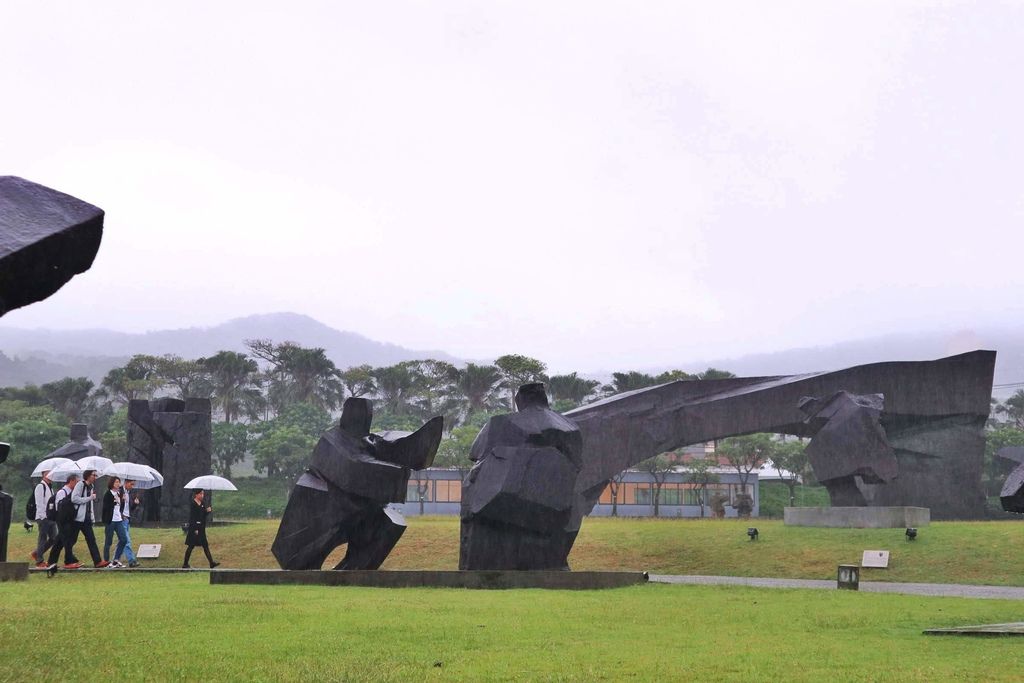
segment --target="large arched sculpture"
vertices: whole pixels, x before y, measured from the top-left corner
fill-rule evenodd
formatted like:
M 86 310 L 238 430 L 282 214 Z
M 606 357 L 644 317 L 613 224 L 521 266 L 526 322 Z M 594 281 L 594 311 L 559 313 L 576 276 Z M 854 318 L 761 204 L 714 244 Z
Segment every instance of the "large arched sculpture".
M 825 419 L 815 418 L 844 392 L 849 410 L 863 409 L 849 419 L 862 424 L 849 433 L 863 442 L 847 451 L 832 449 L 819 454 L 829 458 L 830 477 L 856 487 L 835 486 L 833 504 L 848 504 L 859 496 L 869 506 L 920 506 L 930 508 L 933 518 L 977 518 L 984 514 L 984 498 L 981 481 L 985 421 L 988 417 L 996 352 L 981 350 L 932 361 L 875 363 L 837 371 L 788 376 L 676 382 L 621 394 L 566 413 L 579 427 L 583 437 L 583 465 L 576 484 L 573 516 L 566 530 L 573 537 L 582 517 L 590 512 L 610 477 L 652 456 L 686 445 L 755 432 L 777 432 L 812 438 L 812 460 L 816 435 L 833 429 L 838 410 L 826 410 Z M 873 414 L 891 450 L 895 468 L 888 468 L 884 443 L 868 439 Z M 857 449 L 869 442 L 874 444 L 870 453 Z M 865 469 L 866 459 L 873 459 L 870 469 Z M 839 437 L 837 445 L 850 441 Z

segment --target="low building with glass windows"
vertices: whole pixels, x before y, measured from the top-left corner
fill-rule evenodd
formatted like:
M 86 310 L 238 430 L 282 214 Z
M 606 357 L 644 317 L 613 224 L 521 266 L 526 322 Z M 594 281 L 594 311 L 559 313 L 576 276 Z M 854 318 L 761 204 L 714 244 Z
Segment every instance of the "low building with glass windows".
M 665 474 L 659 497 L 659 517 L 700 517 L 702 512 L 700 502 L 704 501 L 703 512 L 705 517 L 714 516 L 713 505 L 717 498 L 723 504 L 725 517 L 736 517 L 738 497 L 744 492 L 752 498 L 752 516 L 759 516 L 758 474 L 756 470 L 748 475 L 745 486 L 741 484 L 740 475 L 735 469 L 718 466 L 710 469 L 717 481 L 702 488 L 688 481 L 690 475 L 682 464 L 671 472 Z M 463 480 L 468 470 L 432 469 L 415 472 L 409 482 L 406 503 L 396 506 L 406 515 L 434 515 L 459 514 Z M 646 517 L 654 515 L 654 497 L 657 484 L 650 473 L 630 469 L 622 475 L 621 480 L 606 487 L 591 515 L 603 516 Z

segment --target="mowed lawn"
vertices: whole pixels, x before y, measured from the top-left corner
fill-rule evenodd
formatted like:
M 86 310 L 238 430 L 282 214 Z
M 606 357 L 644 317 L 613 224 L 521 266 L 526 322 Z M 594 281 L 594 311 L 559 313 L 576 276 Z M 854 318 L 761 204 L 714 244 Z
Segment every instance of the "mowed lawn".
M 1019 681 L 1024 639 L 922 636 L 924 628 L 1024 619 L 1024 605 L 1015 601 L 938 598 L 831 591 L 785 590 L 652 584 L 604 591 L 385 589 L 290 586 L 210 586 L 206 574 L 145 575 L 104 572 L 30 577 L 28 582 L 0 584 L 0 681 L 32 681 L 47 671 L 63 680 L 400 681 L 405 680 L 470 681 L 502 680 L 659 681 L 939 681 L 950 680 Z M 82 604 L 89 604 L 88 620 L 82 620 Z
M 869 549 L 891 550 L 890 569 L 863 571 L 862 580 L 987 584 L 1024 586 L 1024 521 L 972 522 L 937 522 L 921 528 L 917 542 L 906 542 L 902 529 L 824 529 L 784 526 L 781 521 L 769 521 L 587 518 L 569 559 L 573 570 L 645 570 L 655 573 L 725 575 L 826 579 L 835 577 L 837 563 L 859 563 L 862 552 Z M 456 517 L 410 517 L 408 529 L 385 564 L 384 569 L 457 569 L 459 523 Z M 278 522 L 263 520 L 210 528 L 208 534 L 215 557 L 227 568 L 277 568 L 270 549 Z M 144 566 L 180 567 L 184 549 L 181 530 L 134 528 L 134 543 L 162 543 L 163 551 L 160 560 L 145 561 Z M 10 558 L 26 558 L 36 538 L 16 526 L 11 529 Z M 745 531 L 749 524 L 760 530 L 759 541 L 749 541 Z M 342 549 L 329 558 L 328 568 L 341 559 Z M 81 559 L 88 560 L 83 541 L 76 548 Z M 193 556 L 193 566 L 204 566 L 202 556 Z

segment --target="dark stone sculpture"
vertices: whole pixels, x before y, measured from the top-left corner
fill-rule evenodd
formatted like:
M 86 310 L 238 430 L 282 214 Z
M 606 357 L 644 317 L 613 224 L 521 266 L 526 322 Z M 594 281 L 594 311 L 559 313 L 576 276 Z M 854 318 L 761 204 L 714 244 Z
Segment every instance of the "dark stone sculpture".
M 1009 474 L 1000 492 L 1001 505 L 1004 511 L 1016 513 L 1024 513 L 1024 447 L 1011 447 L 1002 447 L 995 455 L 1019 463 L 1019 465 Z
M 573 493 L 582 462 L 582 437 L 575 423 L 549 409 L 543 383 L 522 385 L 515 396 L 518 412 L 491 418 L 472 445 L 470 459 L 476 463 L 464 481 L 461 508 L 460 570 L 505 569 L 513 570 L 568 569 L 567 556 L 580 526 L 571 522 Z
M 56 292 L 75 275 L 85 272 L 92 265 L 102 238 L 104 211 L 63 193 L 14 176 L 0 176 L 0 317 L 12 310 L 44 299 Z
M 12 310 L 44 299 L 56 292 L 74 276 L 89 269 L 97 253 L 102 237 L 104 211 L 68 195 L 14 176 L 0 176 L 0 317 Z M 0 562 L 6 562 L 8 534 L 13 511 L 13 497 L 3 492 L 0 484 Z M 6 460 L 10 450 L 10 444 L 0 443 L 0 465 Z
M 933 361 L 876 363 L 835 371 L 802 375 L 675 382 L 621 394 L 565 413 L 582 431 L 584 460 L 576 485 L 570 530 L 594 507 L 609 478 L 649 457 L 690 444 L 756 432 L 772 432 L 812 437 L 824 430 L 819 456 L 826 456 L 825 442 L 836 441 L 834 430 L 844 430 L 859 422 L 855 437 L 871 447 L 863 462 L 857 452 L 831 450 L 835 457 L 851 460 L 834 466 L 832 477 L 838 480 L 836 506 L 853 497 L 851 482 L 869 505 L 929 507 L 934 519 L 982 518 L 986 506 L 981 481 L 985 421 L 989 414 L 995 351 L 976 351 Z M 804 397 L 829 397 L 821 408 L 842 422 L 811 420 L 800 407 L 815 409 Z M 894 455 L 897 467 L 894 474 L 883 443 L 872 425 L 876 411 L 878 423 Z M 867 396 L 884 396 L 884 405 L 861 405 Z M 837 392 L 847 392 L 848 398 L 835 399 Z
M 182 399 L 161 398 L 152 400 L 133 400 L 129 402 L 127 435 L 128 461 L 149 465 L 161 473 L 165 479 L 162 487 L 142 491 L 140 512 L 133 512 L 133 522 L 137 519 L 163 522 L 187 520 L 191 496 L 183 487 L 190 479 L 211 473 L 212 432 L 210 399 L 196 398 Z
M 345 401 L 339 425 L 324 433 L 314 450 L 309 466 L 293 488 L 271 550 L 283 570 L 319 570 L 334 548 L 347 543 L 346 553 L 336 570 L 378 569 L 406 529 L 402 514 L 386 506 L 405 501 L 411 470 L 429 468 L 439 447 L 443 428 L 443 418 L 434 417 L 412 434 L 382 435 L 371 433 L 372 405 L 367 399 L 350 398 Z
M 812 397 L 805 397 L 797 404 L 807 416 L 805 423 L 814 435 L 806 450 L 816 478 L 828 489 L 833 506 L 864 506 L 867 502 L 857 483 L 888 484 L 895 479 L 899 471 L 895 454 L 880 423 L 880 417 L 884 409 L 884 397 L 880 394 L 859 396 L 841 390 L 824 402 Z
M 89 456 L 102 456 L 102 445 L 91 437 L 88 430 L 88 425 L 83 423 L 74 423 L 70 426 L 69 435 L 69 442 L 48 454 L 45 458 L 61 457 L 76 460 Z
M 0 485 L 0 563 L 6 562 L 7 558 L 8 540 L 9 531 L 13 516 L 13 497 L 3 491 Z M 0 464 L 5 463 L 10 451 L 10 445 L 6 443 L 0 442 Z

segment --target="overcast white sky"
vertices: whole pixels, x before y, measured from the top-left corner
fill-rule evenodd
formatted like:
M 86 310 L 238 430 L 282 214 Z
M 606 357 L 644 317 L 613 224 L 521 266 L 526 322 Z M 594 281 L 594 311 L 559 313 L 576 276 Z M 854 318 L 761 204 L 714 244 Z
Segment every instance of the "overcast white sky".
M 470 359 L 517 351 L 542 358 L 555 370 L 644 367 L 843 340 L 881 333 L 1016 323 L 1024 312 L 1024 88 L 1024 9 L 993 3 L 748 3 L 623 2 L 163 3 L 5 2 L 0 9 L 0 170 L 59 188 L 107 210 L 105 238 L 94 267 L 47 301 L 5 316 L 4 326 L 143 330 L 209 325 L 252 313 L 295 310 L 335 327 L 415 348 L 439 348 Z

